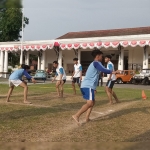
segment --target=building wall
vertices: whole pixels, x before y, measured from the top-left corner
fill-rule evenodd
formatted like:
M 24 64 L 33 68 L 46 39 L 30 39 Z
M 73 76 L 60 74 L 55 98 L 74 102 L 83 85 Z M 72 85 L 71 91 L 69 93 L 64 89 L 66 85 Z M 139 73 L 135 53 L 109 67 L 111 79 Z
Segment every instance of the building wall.
M 68 72 L 69 74 L 69 69 L 72 73 L 73 69 L 73 58 L 77 57 L 74 52 L 73 50 L 63 50 L 63 54 L 62 52 L 63 58 L 63 66 L 67 74 Z
M 56 54 L 54 50 L 46 50 L 45 53 L 46 51 L 45 60 L 45 67 L 48 68 L 48 64 L 51 64 L 52 66 L 53 61 L 57 60 L 57 58 Z
M 138 65 L 142 67 L 143 63 L 143 48 L 142 48 L 138 46 L 136 47 L 129 47 L 125 48 L 125 56 L 128 57 L 128 64 L 134 64 Z M 76 57 L 76 56 L 73 50 L 64 50 L 62 51 L 63 59 L 63 66 L 67 74 L 73 71 L 73 58 Z M 55 60 L 57 60 L 57 58 L 56 54 L 54 50 L 46 50 L 46 58 L 45 60 L 46 64 L 45 66 L 47 69 L 48 65 L 49 64 L 53 65 L 52 64 L 52 62 Z M 87 66 L 90 64 L 87 62 L 91 62 L 93 59 L 91 55 L 91 51 L 87 50 L 82 50 L 81 53 L 81 62 L 86 62 L 88 63 Z M 119 51 L 115 50 L 111 49 L 113 50 L 103 50 L 104 54 L 104 56 L 108 54 L 112 54 L 112 51 L 115 55 L 112 58 L 112 60 L 115 64 L 115 69 L 117 69 L 118 65 L 117 63 L 118 59 L 117 57 L 119 53 L 117 52 Z M 149 49 L 149 55 L 150 53 L 150 47 Z M 149 67 L 150 69 L 150 65 L 149 63 Z M 130 67 L 129 69 L 131 69 Z
M 130 46 L 129 51 L 129 58 L 128 61 L 129 59 L 128 63 L 130 64 L 133 64 L 138 65 L 142 67 L 143 65 L 143 53 L 144 49 L 141 47 L 138 46 L 134 48 L 133 47 L 131 48 Z M 148 50 L 150 55 L 150 48 Z M 150 65 L 149 63 L 149 67 L 150 69 Z

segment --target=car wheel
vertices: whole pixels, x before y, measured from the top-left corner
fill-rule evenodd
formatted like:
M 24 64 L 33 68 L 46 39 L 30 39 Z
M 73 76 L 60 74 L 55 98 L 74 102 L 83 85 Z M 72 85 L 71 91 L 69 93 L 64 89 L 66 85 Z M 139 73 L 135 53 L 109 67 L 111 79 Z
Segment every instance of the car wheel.
M 136 84 L 136 80 L 134 78 L 132 82 L 134 84 Z
M 149 83 L 149 82 L 148 78 L 146 78 L 142 81 L 142 85 L 148 85 Z
M 132 79 L 128 82 L 131 84 L 133 84 L 133 78 L 130 78 Z
M 122 83 L 122 79 L 120 78 L 119 78 L 116 80 L 117 84 L 121 84 Z

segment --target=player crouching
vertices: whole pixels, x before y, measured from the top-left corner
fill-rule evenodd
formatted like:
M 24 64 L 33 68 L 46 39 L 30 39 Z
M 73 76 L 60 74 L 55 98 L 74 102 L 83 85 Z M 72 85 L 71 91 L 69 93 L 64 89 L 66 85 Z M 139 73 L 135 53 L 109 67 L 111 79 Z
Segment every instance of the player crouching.
M 24 103 L 26 104 L 30 104 L 32 103 L 27 100 L 28 88 L 27 83 L 24 81 L 22 79 L 23 76 L 26 76 L 27 79 L 32 80 L 33 83 L 37 82 L 35 80 L 35 79 L 30 76 L 27 72 L 29 71 L 30 67 L 27 65 L 23 65 L 25 64 L 21 65 L 21 69 L 19 69 L 15 71 L 10 75 L 9 80 L 9 88 L 10 86 L 7 97 L 7 102 L 10 102 L 10 96 L 12 93 L 15 86 L 17 87 L 19 86 L 23 88 L 24 88 Z

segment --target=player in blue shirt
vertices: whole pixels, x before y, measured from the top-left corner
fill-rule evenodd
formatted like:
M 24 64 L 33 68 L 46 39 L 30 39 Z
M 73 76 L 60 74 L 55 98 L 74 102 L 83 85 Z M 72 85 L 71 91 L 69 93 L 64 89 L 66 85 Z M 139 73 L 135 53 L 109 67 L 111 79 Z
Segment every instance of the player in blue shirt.
M 115 99 L 116 103 L 119 103 L 119 101 L 115 92 L 112 90 L 116 80 L 116 78 L 115 74 L 110 74 L 108 78 L 108 80 L 106 84 L 106 89 L 105 87 L 106 91 L 110 104 L 113 104 L 112 95 Z M 107 64 L 107 69 L 109 69 L 113 71 L 114 71 L 114 65 L 111 61 L 111 57 L 112 59 L 111 55 L 107 55 L 106 57 L 105 55 L 105 61 Z
M 29 104 L 30 104 L 32 103 L 27 100 L 28 87 L 26 82 L 21 79 L 23 78 L 21 77 L 26 76 L 27 79 L 32 80 L 33 83 L 37 82 L 35 80 L 35 79 L 30 76 L 27 72 L 29 71 L 30 67 L 27 65 L 23 65 L 25 64 L 21 65 L 21 69 L 19 69 L 15 71 L 10 75 L 9 80 L 9 85 L 10 89 L 9 89 L 7 98 L 7 102 L 10 102 L 10 96 L 12 93 L 15 86 L 17 87 L 20 86 L 24 88 L 24 103 Z
M 92 51 L 92 55 L 94 59 L 94 60 L 89 66 L 84 79 L 81 84 L 81 90 L 83 97 L 86 101 L 86 104 L 82 106 L 82 107 L 76 114 L 72 116 L 74 120 L 75 120 L 78 125 L 80 125 L 79 119 L 81 115 L 85 112 L 87 112 L 86 117 L 86 122 L 88 122 L 90 120 L 89 117 L 91 113 L 93 107 L 95 103 L 95 92 L 98 83 L 99 77 L 99 73 L 102 72 L 108 74 L 114 74 L 118 73 L 114 71 L 114 72 L 108 69 L 104 68 L 102 64 L 101 65 L 102 57 L 103 53 L 99 50 L 94 50 Z
M 66 75 L 65 71 L 63 67 L 59 65 L 57 61 L 54 61 L 53 63 L 53 67 L 57 68 L 56 69 L 56 74 L 53 80 L 52 79 L 52 83 L 55 79 L 57 80 L 56 84 L 56 88 L 58 95 L 58 97 L 61 97 L 62 99 L 63 95 L 63 86 L 66 81 Z

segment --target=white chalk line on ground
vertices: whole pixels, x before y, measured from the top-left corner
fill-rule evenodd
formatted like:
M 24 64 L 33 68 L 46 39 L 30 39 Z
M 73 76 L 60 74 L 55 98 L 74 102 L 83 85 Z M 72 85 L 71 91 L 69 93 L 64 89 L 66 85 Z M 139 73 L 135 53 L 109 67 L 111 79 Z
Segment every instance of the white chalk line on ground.
M 113 104 L 113 108 L 110 108 L 110 105 L 108 109 L 106 105 L 106 109 L 108 110 L 104 110 L 104 108 L 99 108 L 105 111 L 92 111 L 92 114 L 94 114 L 94 113 L 98 115 L 91 117 L 91 122 L 96 120 L 107 116 L 113 113 L 115 113 L 129 106 L 137 103 L 137 101 L 133 101 L 135 102 L 129 102 L 116 104 L 116 106 L 115 108 Z M 71 117 L 70 118 L 71 123 L 64 123 L 64 125 L 61 129 L 59 133 L 55 133 L 55 136 L 51 138 L 53 139 L 56 138 L 61 134 L 65 134 L 63 133 L 69 132 L 75 129 L 81 127 L 77 125 Z M 44 108 L 60 108 L 58 107 L 48 106 L 42 105 L 30 104 L 18 103 L 10 102 L 8 103 L 4 102 L 0 102 L 1 104 L 5 104 L 9 105 L 10 104 L 14 105 L 27 106 L 33 107 Z M 61 109 L 67 110 L 76 111 L 76 109 L 71 109 L 63 108 Z M 82 127 L 85 123 L 85 121 L 81 120 L 80 121 Z M 118 106 L 120 107 L 116 108 Z M 68 119 L 67 122 L 69 121 Z

